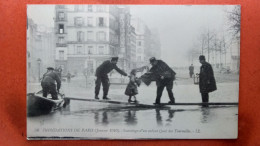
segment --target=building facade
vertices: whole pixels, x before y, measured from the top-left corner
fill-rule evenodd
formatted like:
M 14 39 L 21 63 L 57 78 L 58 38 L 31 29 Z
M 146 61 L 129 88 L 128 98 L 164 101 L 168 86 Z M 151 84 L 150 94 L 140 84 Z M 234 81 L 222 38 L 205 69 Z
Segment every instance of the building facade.
M 55 19 L 56 49 L 56 56 L 55 60 L 56 64 L 56 67 L 61 66 L 63 69 L 64 73 L 69 72 L 76 74 L 81 72 L 87 71 L 88 75 L 94 75 L 96 68 L 104 61 L 109 59 L 114 56 L 118 56 L 119 52 L 119 45 L 118 14 L 118 10 L 116 6 L 108 5 L 57 5 L 55 8 L 56 15 Z
M 105 5 L 57 5 L 55 8 L 55 36 L 56 46 L 55 59 L 56 67 L 62 66 L 64 73 L 70 72 L 74 74 L 86 72 L 87 71 L 88 75 L 94 75 L 96 69 L 102 62 L 111 58 L 118 55 L 119 59 L 117 66 L 127 72 L 129 72 L 134 68 L 143 66 L 151 56 L 158 55 L 158 47 L 155 51 L 152 46 L 157 46 L 154 40 L 148 27 L 139 19 L 132 19 L 129 6 Z
M 132 18 L 131 23 L 134 28 L 135 28 L 136 38 L 136 63 L 137 67 L 141 67 L 149 64 L 149 58 L 153 57 L 160 58 L 161 58 L 161 47 L 160 43 L 159 34 L 157 31 L 153 32 L 149 29 L 147 25 L 139 18 Z
M 29 82 L 38 82 L 39 80 L 46 71 L 47 66 L 54 66 L 54 59 L 55 55 L 54 50 L 55 52 L 54 40 L 54 36 L 53 29 L 42 26 L 40 26 L 34 23 L 32 19 L 28 18 L 27 21 L 27 78 Z

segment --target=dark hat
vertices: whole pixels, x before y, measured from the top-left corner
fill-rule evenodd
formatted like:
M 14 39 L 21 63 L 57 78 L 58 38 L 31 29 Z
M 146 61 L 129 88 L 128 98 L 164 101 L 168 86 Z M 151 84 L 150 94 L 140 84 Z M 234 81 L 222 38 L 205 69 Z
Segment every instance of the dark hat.
M 118 57 L 113 57 L 112 56 L 111 61 L 118 61 Z
M 55 70 L 53 69 L 55 68 L 51 67 L 46 68 L 49 70 Z
M 151 64 L 153 62 L 156 61 L 156 58 L 154 57 L 152 57 L 149 59 Z
M 199 60 L 205 60 L 205 56 L 204 55 L 200 55 L 199 58 Z

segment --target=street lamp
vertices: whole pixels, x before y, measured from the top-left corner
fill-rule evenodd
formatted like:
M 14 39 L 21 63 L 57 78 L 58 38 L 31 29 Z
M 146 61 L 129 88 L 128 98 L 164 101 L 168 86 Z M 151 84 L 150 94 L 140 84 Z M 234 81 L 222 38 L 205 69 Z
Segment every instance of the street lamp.
M 38 67 L 38 74 L 39 72 L 38 76 L 39 82 L 40 80 L 40 69 L 41 59 L 39 58 L 37 59 Z

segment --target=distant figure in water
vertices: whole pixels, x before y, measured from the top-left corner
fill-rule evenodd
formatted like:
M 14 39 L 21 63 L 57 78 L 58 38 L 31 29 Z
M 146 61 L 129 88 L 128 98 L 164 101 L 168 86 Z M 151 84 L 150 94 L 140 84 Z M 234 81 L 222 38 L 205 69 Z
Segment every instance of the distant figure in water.
M 192 63 L 189 67 L 189 73 L 191 79 L 194 73 L 194 67 Z
M 125 95 L 128 95 L 129 97 L 128 101 L 129 103 L 131 102 L 135 102 L 135 103 L 137 102 L 135 94 L 136 96 L 138 93 L 137 86 L 140 86 L 140 82 L 141 84 L 140 80 L 136 77 L 136 74 L 137 70 L 133 69 L 130 74 L 129 76 L 130 80 L 127 86 L 125 91 Z M 131 100 L 132 97 L 134 97 L 134 101 Z
M 207 61 L 206 63 L 205 57 L 206 56 L 202 55 L 200 57 L 199 55 L 199 60 L 201 64 L 202 64 L 200 68 L 199 81 L 199 85 L 200 91 L 202 98 L 202 102 L 204 103 L 208 103 L 209 99 L 209 92 L 213 92 L 213 91 L 217 90 L 216 83 L 214 76 L 214 74 L 213 70 L 211 66 Z

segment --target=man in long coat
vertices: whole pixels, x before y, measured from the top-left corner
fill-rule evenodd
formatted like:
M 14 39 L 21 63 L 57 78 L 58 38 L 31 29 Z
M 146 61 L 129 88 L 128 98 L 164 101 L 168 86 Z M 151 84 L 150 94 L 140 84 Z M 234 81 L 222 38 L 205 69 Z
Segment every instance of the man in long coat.
M 175 76 L 176 74 L 166 63 L 161 60 L 157 60 L 155 59 L 157 58 L 153 57 L 151 59 L 150 57 L 150 62 L 152 66 L 152 67 L 149 71 L 152 75 L 151 77 L 155 79 L 157 87 L 157 94 L 156 99 L 154 104 L 160 104 L 160 100 L 164 89 L 166 87 L 168 94 L 170 100 L 169 103 L 175 103 L 175 99 L 172 91 L 173 87 L 173 81 L 175 80 Z
M 103 90 L 103 99 L 110 99 L 107 96 L 109 89 L 109 79 L 107 74 L 113 70 L 114 69 L 122 75 L 127 76 L 127 74 L 123 71 L 118 68 L 116 64 L 117 64 L 118 60 L 118 57 L 114 57 L 110 60 L 104 61 L 96 70 L 96 76 L 97 78 L 95 84 L 95 99 L 99 99 L 98 94 L 99 96 L 100 87 L 102 82 Z
M 202 97 L 202 101 L 203 103 L 207 103 L 209 100 L 209 93 L 214 91 L 217 90 L 215 78 L 214 77 L 214 73 L 211 65 L 205 60 L 205 56 L 201 55 L 200 57 L 199 55 L 199 60 L 202 65 L 201 65 L 200 69 L 199 80 L 199 84 L 200 92 Z
M 52 97 L 53 100 L 58 100 L 58 98 L 57 91 L 60 92 L 59 91 L 61 85 L 61 81 L 60 78 L 56 72 L 54 72 L 54 68 L 50 67 L 49 68 L 48 66 L 47 71 L 43 76 L 41 83 L 42 88 L 43 92 L 43 97 L 47 97 L 48 93 L 50 93 Z M 57 84 L 57 90 L 56 89 L 55 81 Z

